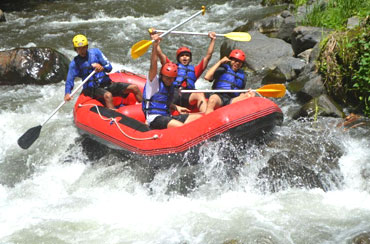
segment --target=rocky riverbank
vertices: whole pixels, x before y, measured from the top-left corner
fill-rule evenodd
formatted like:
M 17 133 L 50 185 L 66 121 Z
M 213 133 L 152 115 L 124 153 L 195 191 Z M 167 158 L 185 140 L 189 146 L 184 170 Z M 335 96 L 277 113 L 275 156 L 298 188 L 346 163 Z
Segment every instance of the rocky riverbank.
M 233 49 L 237 48 L 241 49 L 246 53 L 247 59 L 245 67 L 249 77 L 249 82 L 248 87 L 257 87 L 264 84 L 275 83 L 283 83 L 287 84 L 290 94 L 297 97 L 297 101 L 301 106 L 295 111 L 291 111 L 291 116 L 295 119 L 303 117 L 308 117 L 314 119 L 318 116 L 329 116 L 343 118 L 349 114 L 346 110 L 350 104 L 343 103 L 339 104 L 335 101 L 347 101 L 346 97 L 339 98 L 329 95 L 328 89 L 325 85 L 324 77 L 318 72 L 317 63 L 322 51 L 320 43 L 331 34 L 333 30 L 319 27 L 299 26 L 299 20 L 303 19 L 306 14 L 309 6 L 298 8 L 295 15 L 288 10 L 285 10 L 255 21 L 252 24 L 249 20 L 246 24 L 235 29 L 235 31 L 242 31 L 249 32 L 252 37 L 251 42 L 237 42 L 230 40 L 225 40 L 222 45 L 220 52 L 222 57 L 227 55 Z M 348 28 L 354 28 L 360 25 L 360 21 L 356 21 L 352 18 L 348 23 Z

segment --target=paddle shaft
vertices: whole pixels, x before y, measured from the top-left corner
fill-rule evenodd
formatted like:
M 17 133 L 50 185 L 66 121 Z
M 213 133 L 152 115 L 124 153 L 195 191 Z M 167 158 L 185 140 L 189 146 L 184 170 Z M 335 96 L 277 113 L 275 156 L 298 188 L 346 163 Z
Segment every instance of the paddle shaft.
M 166 31 L 161 34 L 160 37 L 164 37 L 165 36 L 171 32 L 178 27 L 182 25 L 199 15 L 205 12 L 205 8 L 206 7 L 202 6 L 202 10 L 201 10 L 193 15 L 186 19 L 182 22 L 178 24 Z M 154 41 L 155 40 L 152 40 L 152 44 Z
M 197 35 L 208 36 L 208 33 L 192 32 L 188 32 L 176 31 L 172 31 L 171 34 L 178 34 L 193 35 Z M 164 33 L 166 31 L 164 30 L 156 30 L 156 32 L 160 33 Z M 216 34 L 216 36 L 223 37 L 226 35 L 224 34 Z
M 241 89 L 230 90 L 222 89 L 212 90 L 206 89 L 204 90 L 181 90 L 181 93 L 234 93 L 243 92 L 256 91 L 258 90 Z
M 82 81 L 82 83 L 78 86 L 71 92 L 70 96 L 73 97 L 73 96 L 92 76 L 96 73 L 95 69 L 86 79 Z M 41 126 L 42 126 L 48 122 L 57 112 L 66 102 L 67 101 L 63 101 L 50 115 L 42 124 L 41 122 Z

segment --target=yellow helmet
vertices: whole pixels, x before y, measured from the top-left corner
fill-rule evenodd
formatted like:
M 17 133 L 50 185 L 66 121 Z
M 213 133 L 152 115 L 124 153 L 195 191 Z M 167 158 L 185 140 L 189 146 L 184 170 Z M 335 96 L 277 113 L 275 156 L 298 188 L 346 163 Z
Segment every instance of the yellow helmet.
M 88 45 L 88 41 L 86 37 L 87 36 L 81 35 L 83 34 L 79 34 L 75 36 L 74 37 L 72 41 L 75 48 L 80 47 L 86 46 Z

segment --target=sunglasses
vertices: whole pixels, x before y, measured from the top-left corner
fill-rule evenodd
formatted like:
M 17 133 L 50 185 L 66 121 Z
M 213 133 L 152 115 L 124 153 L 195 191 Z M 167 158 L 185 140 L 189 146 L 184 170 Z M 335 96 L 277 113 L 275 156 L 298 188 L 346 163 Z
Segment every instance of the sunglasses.
M 244 63 L 244 62 L 238 59 L 234 58 L 230 58 L 230 60 L 235 62 Z

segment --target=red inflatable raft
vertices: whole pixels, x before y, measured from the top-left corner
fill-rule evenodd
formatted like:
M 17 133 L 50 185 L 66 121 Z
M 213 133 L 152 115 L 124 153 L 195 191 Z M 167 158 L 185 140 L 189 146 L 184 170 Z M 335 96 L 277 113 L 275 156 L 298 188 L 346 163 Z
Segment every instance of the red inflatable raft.
M 132 94 L 124 101 L 127 105 L 121 107 L 115 111 L 106 108 L 98 101 L 85 96 L 81 94 L 76 103 L 74 109 L 74 121 L 80 132 L 88 134 L 99 141 L 114 147 L 133 153 L 146 156 L 167 155 L 182 153 L 190 149 L 200 145 L 207 140 L 223 134 L 228 134 L 233 137 L 247 139 L 255 137 L 271 130 L 277 124 L 281 123 L 283 119 L 283 115 L 281 109 L 274 103 L 270 100 L 262 97 L 256 97 L 222 107 L 211 113 L 181 127 L 158 130 L 151 130 L 145 123 L 144 115 L 141 109 L 141 104 L 136 104 L 135 98 Z M 145 83 L 145 78 L 141 76 L 126 72 L 110 74 L 111 79 L 116 82 L 127 82 L 136 84 L 142 89 Z

